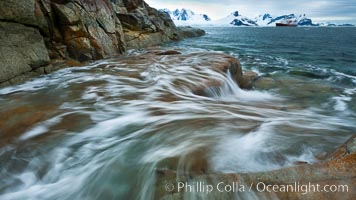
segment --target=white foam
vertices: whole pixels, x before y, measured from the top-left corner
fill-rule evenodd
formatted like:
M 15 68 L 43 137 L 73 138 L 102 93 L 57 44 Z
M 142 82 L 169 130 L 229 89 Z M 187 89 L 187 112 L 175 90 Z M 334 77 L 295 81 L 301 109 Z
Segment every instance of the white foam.
M 272 149 L 269 149 L 268 140 L 273 138 L 273 128 L 276 123 L 265 123 L 257 130 L 246 135 L 240 136 L 230 136 L 221 140 L 215 148 L 214 153 L 211 158 L 213 167 L 214 170 L 228 173 L 231 172 L 249 172 L 267 170 L 275 169 L 279 166 L 269 162 L 268 161 L 268 157 L 264 160 L 255 159 L 263 152 L 267 152 Z
M 29 131 L 26 132 L 18 139 L 22 140 L 26 140 L 40 135 L 47 132 L 49 130 L 47 126 L 39 125 L 41 126 L 37 126 L 33 128 Z
M 50 127 L 60 122 L 64 116 L 69 114 L 76 113 L 74 112 L 69 112 L 67 113 L 61 114 L 57 116 L 47 120 L 38 124 L 28 131 L 23 134 L 19 137 L 19 140 L 27 140 L 36 137 L 45 133 L 50 130 Z
M 310 147 L 308 148 L 304 147 L 302 153 L 296 156 L 289 156 L 287 157 L 288 161 L 289 162 L 285 165 L 294 165 L 296 161 L 297 162 L 303 162 L 312 163 L 316 161 L 316 159 L 314 155 L 313 149 Z
M 344 93 L 348 95 L 352 95 L 352 94 L 356 93 L 356 88 L 347 88 L 349 89 L 345 89 L 344 92 Z
M 171 65 L 161 62 L 163 66 L 138 66 L 141 70 L 134 71 L 142 77 L 119 75 L 105 74 L 110 67 L 100 71 L 91 72 L 88 67 L 73 69 L 52 74 L 53 79 L 42 78 L 38 84 L 27 83 L 11 91 L 16 91 L 22 89 L 30 91 L 37 88 L 46 89 L 32 92 L 37 96 L 46 95 L 48 90 L 55 88 L 65 92 L 59 100 L 61 104 L 57 117 L 38 124 L 21 136 L 19 140 L 26 140 L 45 134 L 69 112 L 61 115 L 59 113 L 67 111 L 88 115 L 93 123 L 80 132 L 58 134 L 59 141 L 51 142 L 52 138 L 37 143 L 38 147 L 33 148 L 29 154 L 23 153 L 30 159 L 24 169 L 19 169 L 18 174 L 9 177 L 9 181 L 20 181 L 24 184 L 13 186 L 0 195 L 0 199 L 81 199 L 93 194 L 89 191 L 95 186 L 104 185 L 105 189 L 110 189 L 119 199 L 127 187 L 131 189 L 138 179 L 141 184 L 138 193 L 144 199 L 150 199 L 146 192 L 151 192 L 150 183 L 154 183 L 156 163 L 171 157 L 179 157 L 178 172 L 182 165 L 190 165 L 181 158 L 196 150 L 208 148 L 209 157 L 208 161 L 212 171 L 234 172 L 249 171 L 264 171 L 279 168 L 283 165 L 298 161 L 313 161 L 313 149 L 309 148 L 316 142 L 309 144 L 302 152 L 291 149 L 290 144 L 297 145 L 308 136 L 326 138 L 332 133 L 338 134 L 344 130 L 353 130 L 356 126 L 352 118 L 339 115 L 331 116 L 321 114 L 323 110 L 305 110 L 294 108 L 292 104 L 277 95 L 267 92 L 241 90 L 230 76 L 225 75 L 202 66 L 190 67 L 198 62 L 192 59 L 182 65 Z M 216 94 L 206 97 L 202 97 L 192 94 L 191 87 L 182 88 L 172 83 L 177 80 L 182 81 L 188 85 L 199 85 L 207 80 L 217 80 L 224 83 Z M 332 100 L 330 105 L 348 103 L 351 94 L 356 92 L 352 89 L 347 89 L 342 96 Z M 17 151 L 16 143 L 12 148 L 1 147 L 0 155 Z M 114 63 L 118 70 L 132 71 L 129 64 Z M 279 163 L 271 159 L 272 156 L 276 157 L 276 152 L 280 153 L 286 163 Z M 171 102 L 161 100 L 162 95 L 171 95 L 178 100 Z M 106 84 L 96 84 L 92 87 L 92 80 L 103 80 Z M 282 104 L 293 109 L 273 109 Z M 77 84 L 81 85 L 79 95 L 66 95 L 78 91 Z M 135 95 L 133 99 L 124 99 L 121 95 Z M 37 141 L 28 141 L 19 143 L 26 145 Z M 332 136 L 329 143 L 335 143 L 335 135 Z M 103 181 L 109 175 L 115 179 Z M 135 166 L 133 179 L 130 169 Z M 288 156 L 290 151 L 297 155 Z M 344 110 L 341 104 L 337 109 Z M 8 160 L 12 164 L 17 164 L 12 160 Z M 297 140 L 288 137 L 293 135 Z M 41 173 L 41 177 L 35 176 Z
M 347 110 L 347 103 L 345 102 L 351 101 L 351 99 L 353 98 L 349 97 L 342 95 L 343 96 L 333 97 L 334 102 L 335 100 L 334 110 L 339 111 L 343 111 Z
M 346 77 L 353 80 L 351 81 L 354 83 L 356 83 L 356 76 L 349 75 L 344 73 L 335 71 L 333 69 L 334 73 L 334 74 L 344 77 Z
M 266 102 L 273 101 L 282 100 L 282 98 L 265 91 L 249 90 L 244 90 L 239 87 L 232 78 L 232 77 L 229 71 L 226 79 L 225 77 L 224 83 L 222 87 L 218 88 L 218 92 L 213 91 L 215 90 L 209 91 L 212 96 L 218 98 L 226 100 L 238 100 L 244 102 Z

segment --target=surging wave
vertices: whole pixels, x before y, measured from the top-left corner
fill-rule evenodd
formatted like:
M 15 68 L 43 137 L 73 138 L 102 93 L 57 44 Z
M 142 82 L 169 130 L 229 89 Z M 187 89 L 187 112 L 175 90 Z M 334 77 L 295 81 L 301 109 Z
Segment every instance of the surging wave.
M 314 162 L 317 154 L 329 151 L 344 141 L 356 126 L 350 118 L 326 115 L 321 111 L 311 107 L 305 108 L 289 101 L 287 97 L 264 91 L 248 91 L 240 89 L 229 74 L 222 74 L 210 69 L 200 70 L 184 64 L 173 66 L 163 59 L 152 64 L 140 65 L 113 59 L 96 63 L 91 66 L 61 70 L 50 75 L 19 86 L 2 89 L 0 102 L 6 109 L 19 108 L 33 112 L 33 117 L 38 116 L 37 122 L 28 130 L 8 136 L 6 144 L 1 143 L 0 154 L 1 167 L 0 176 L 0 199 L 11 199 L 154 199 L 155 179 L 156 169 L 172 169 L 184 174 L 193 171 L 218 172 L 249 172 L 270 170 L 292 165 L 296 161 Z M 206 87 L 204 95 L 197 95 L 190 86 L 200 85 L 210 79 L 220 82 L 221 86 Z M 194 59 L 188 62 L 200 63 Z M 39 115 L 42 110 L 45 114 Z

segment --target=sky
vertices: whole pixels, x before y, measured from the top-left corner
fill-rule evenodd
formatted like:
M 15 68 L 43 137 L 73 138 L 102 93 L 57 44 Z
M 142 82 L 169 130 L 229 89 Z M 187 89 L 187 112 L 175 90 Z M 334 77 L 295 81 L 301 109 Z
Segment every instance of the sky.
M 167 8 L 172 10 L 178 8 L 187 8 L 192 10 L 197 13 L 206 14 L 213 19 L 219 19 L 225 17 L 234 11 L 238 10 L 240 14 L 252 18 L 265 13 L 269 13 L 273 15 L 292 14 L 305 14 L 315 22 L 331 22 L 340 24 L 341 23 L 351 23 L 356 24 L 356 0 L 145 0 L 150 6 L 158 9 Z

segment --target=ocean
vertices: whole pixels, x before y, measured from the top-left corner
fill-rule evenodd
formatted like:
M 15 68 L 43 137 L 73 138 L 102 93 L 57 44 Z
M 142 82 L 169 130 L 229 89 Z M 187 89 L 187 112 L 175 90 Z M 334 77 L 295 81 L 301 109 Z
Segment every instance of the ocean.
M 324 155 L 333 151 L 356 132 L 356 28 L 238 28 L 206 27 L 206 36 L 165 44 L 160 49 L 176 49 L 184 53 L 214 51 L 229 54 L 239 59 L 244 70 L 255 71 L 259 76 L 252 90 L 241 90 L 228 73 L 223 75 L 212 70 L 198 71 L 187 65 L 171 65 L 161 60 L 160 64 L 134 64 L 140 61 L 124 62 L 116 58 L 98 61 L 87 66 L 67 68 L 29 81 L 23 84 L 0 89 L 0 111 L 2 130 L 6 130 L 0 141 L 0 199 L 69 199 L 155 199 L 155 192 L 163 189 L 156 187 L 157 171 L 172 170 L 185 175 L 202 166 L 205 173 L 243 173 L 268 171 L 293 166 L 298 162 L 316 163 Z M 206 96 L 197 95 L 186 89 L 177 88 L 177 80 L 186 81 L 190 77 L 215 78 L 222 82 L 222 86 L 206 92 Z M 205 194 L 190 194 L 187 198 L 208 198 Z M 144 53 L 146 49 L 129 52 L 133 55 Z M 181 77 L 182 73 L 190 76 Z M 169 98 L 161 98 L 168 94 Z
M 206 35 L 199 38 L 189 39 L 181 42 L 168 44 L 169 47 L 177 46 L 191 49 L 223 52 L 238 57 L 244 69 L 254 71 L 265 77 L 272 77 L 296 79 L 302 81 L 315 83 L 315 85 L 330 85 L 340 90 L 340 91 L 329 95 L 317 93 L 310 98 L 317 103 L 313 106 L 323 106 L 333 107 L 340 111 L 352 112 L 356 111 L 355 97 L 356 83 L 356 28 L 350 27 L 300 27 L 296 28 L 282 27 L 231 27 L 227 28 L 221 27 L 205 27 Z M 293 91 L 287 92 L 288 88 L 279 88 L 274 87 L 268 89 L 281 90 L 280 93 L 297 97 Z M 292 85 L 289 89 L 293 89 Z

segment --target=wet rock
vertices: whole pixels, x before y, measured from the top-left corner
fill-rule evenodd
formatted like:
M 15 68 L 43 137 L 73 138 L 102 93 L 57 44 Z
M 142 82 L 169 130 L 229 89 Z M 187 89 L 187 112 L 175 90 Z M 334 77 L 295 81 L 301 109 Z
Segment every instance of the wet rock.
M 202 180 L 206 184 L 211 184 L 215 185 L 220 182 L 230 183 L 235 182 L 249 186 L 252 185 L 251 189 L 242 193 L 241 199 L 249 199 L 253 197 L 264 199 L 351 199 L 356 195 L 355 187 L 356 181 L 356 135 L 353 135 L 348 141 L 329 156 L 327 160 L 314 164 L 304 164 L 292 167 L 289 167 L 278 170 L 266 172 L 239 174 L 210 174 L 193 176 L 189 175 L 177 175 L 177 173 L 171 171 L 167 176 L 162 171 L 158 177 L 156 195 L 158 199 L 163 199 L 175 194 L 184 196 L 184 192 L 177 193 L 177 191 L 170 192 L 159 190 L 168 183 L 175 183 L 187 180 L 191 182 Z M 303 190 L 298 190 L 282 192 L 258 192 L 257 187 L 258 182 L 270 185 L 282 185 L 286 186 L 295 184 L 300 185 L 308 185 L 321 186 L 319 192 L 313 192 L 313 190 L 306 192 Z M 321 191 L 325 185 L 348 185 L 348 192 L 329 192 Z M 213 193 L 207 195 L 209 198 L 217 194 Z M 233 196 L 229 196 L 231 199 Z M 230 193 L 229 195 L 234 195 Z
M 253 87 L 253 82 L 258 78 L 258 74 L 252 71 L 244 71 L 243 74 L 243 81 L 241 85 L 242 88 L 248 89 L 252 89 Z
M 180 33 L 184 38 L 197 37 L 205 35 L 205 31 L 200 29 L 193 28 L 189 26 L 185 27 L 179 27 Z
M 308 164 L 308 162 L 302 161 L 296 161 L 292 163 L 295 165 L 303 165 Z
M 158 164 L 158 168 L 163 169 L 176 169 L 178 165 L 180 169 L 188 171 L 192 174 L 203 174 L 207 172 L 209 167 L 207 154 L 209 153 L 208 148 L 202 148 L 190 152 L 183 155 L 179 157 L 173 157 L 165 159 Z M 166 173 L 168 173 L 164 170 L 160 172 Z
M 53 126 L 51 131 L 54 132 L 64 131 L 65 132 L 78 132 L 82 131 L 86 129 L 86 127 L 93 125 L 93 123 L 89 116 L 82 114 L 70 114 L 63 117 L 60 122 Z M 75 121 L 77 123 L 72 123 Z
M 313 105 L 317 107 L 322 106 L 332 98 L 338 95 L 343 89 L 343 88 L 334 84 L 327 84 L 317 79 L 305 79 L 305 78 L 282 75 L 267 75 L 265 76 L 259 77 L 253 83 L 254 88 L 258 89 L 269 90 L 278 90 L 278 93 L 283 96 L 287 97 L 292 101 L 298 102 L 299 106 L 303 107 Z
M 321 160 L 325 160 L 327 158 L 328 154 L 325 152 L 321 152 L 323 153 L 320 153 L 316 155 L 315 156 L 316 159 Z
M 5 144 L 19 137 L 19 135 L 24 133 L 32 128 L 38 123 L 44 120 L 57 111 L 58 107 L 57 105 L 47 104 L 48 105 L 38 104 L 31 105 L 19 105 L 14 107 L 6 108 L 1 108 L 0 111 L 1 112 L 0 119 L 0 131 L 2 139 L 0 145 Z
M 72 58 L 79 61 L 80 62 L 82 62 L 90 60 L 93 58 L 91 52 L 92 54 L 92 48 L 90 44 L 90 40 L 87 38 L 82 37 L 80 38 L 74 38 L 65 43 L 67 43 L 67 48 L 68 52 Z
M 330 76 L 320 74 L 312 73 L 314 72 L 300 71 L 290 71 L 289 74 L 297 76 L 299 76 L 315 79 L 322 79 L 327 78 Z
M 253 86 L 259 89 L 266 89 L 275 88 L 275 85 L 276 87 L 278 83 L 275 79 L 267 77 L 261 77 L 257 79 L 253 82 Z
M 125 63 L 129 67 L 134 67 L 136 70 L 140 66 L 139 70 L 146 70 L 152 68 L 154 66 L 165 68 L 169 66 L 180 67 L 189 67 L 194 69 L 198 74 L 193 74 L 187 71 L 182 71 L 181 74 L 177 74 L 176 79 L 172 81 L 172 85 L 183 90 L 189 90 L 193 93 L 199 95 L 204 95 L 205 89 L 212 87 L 218 87 L 223 84 L 221 80 L 206 73 L 207 69 L 220 74 L 227 73 L 229 70 L 233 79 L 241 86 L 243 82 L 242 68 L 239 60 L 229 55 L 220 53 L 212 52 L 183 53 L 175 51 L 167 51 L 151 50 L 144 54 L 128 56 L 119 58 L 120 62 Z M 159 72 L 151 72 L 153 76 Z M 169 74 L 173 76 L 175 74 Z
M 156 55 L 172 55 L 183 54 L 181 52 L 174 50 L 167 50 L 169 51 L 165 51 L 156 53 Z

